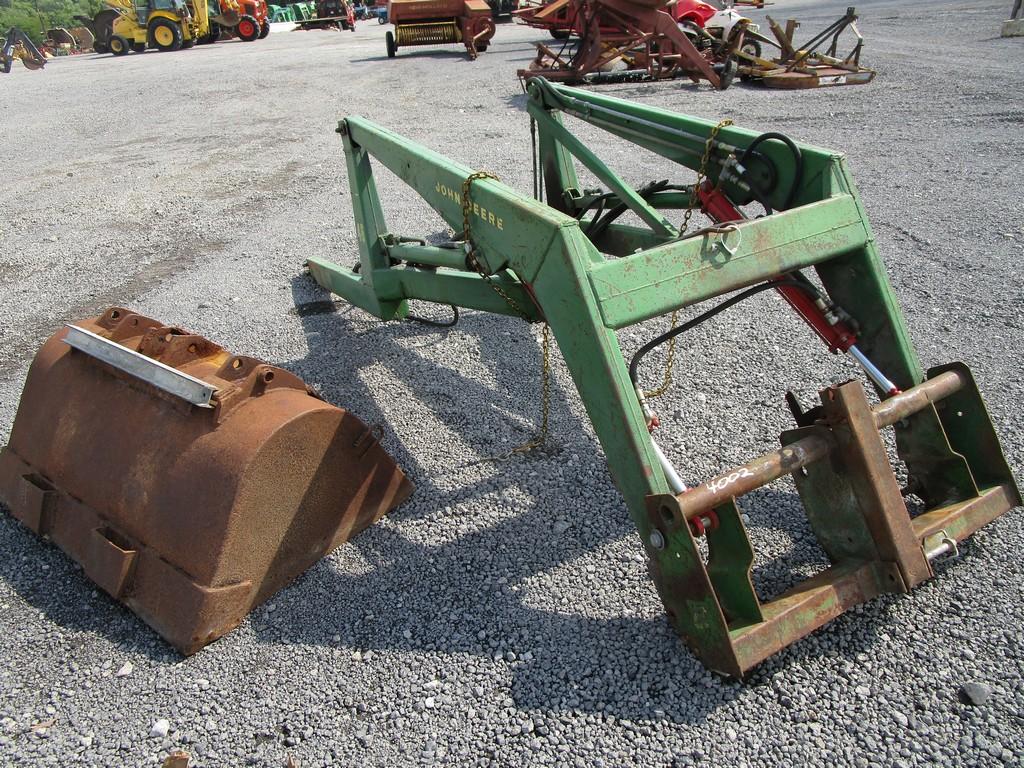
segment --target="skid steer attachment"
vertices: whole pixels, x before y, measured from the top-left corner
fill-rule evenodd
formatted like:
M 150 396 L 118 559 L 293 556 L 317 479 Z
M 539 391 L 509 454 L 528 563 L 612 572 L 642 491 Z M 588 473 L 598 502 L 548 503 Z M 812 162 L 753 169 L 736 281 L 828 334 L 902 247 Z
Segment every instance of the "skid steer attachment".
M 102 589 L 128 606 L 185 655 L 191 653 L 237 626 L 251 608 L 270 597 L 312 564 L 403 501 L 413 488 L 378 442 L 372 430 L 351 413 L 322 401 L 291 373 L 252 358 L 233 355 L 208 340 L 118 307 L 65 329 L 50 337 L 33 360 L 8 445 L 0 453 L 0 497 L 19 521 L 64 549 Z
M 537 80 L 529 84 L 528 110 L 538 129 L 540 165 L 535 170 L 535 196 L 543 188 L 547 203 L 523 196 L 483 172 L 474 172 L 357 116 L 340 122 L 361 255 L 358 270 L 311 258 L 308 266 L 317 282 L 381 319 L 405 317 L 407 299 L 427 300 L 549 323 L 651 560 L 651 571 L 673 625 L 707 666 L 735 677 L 859 602 L 887 592 L 904 592 L 931 576 L 933 559 L 955 551 L 957 542 L 1021 501 L 979 393 L 965 365 L 955 364 L 924 372 L 913 349 L 852 181 L 840 154 L 796 143 L 778 133 L 761 134 Z M 882 400 L 872 407 L 861 382 L 824 388 L 821 406 L 805 413 L 793 402 L 798 428 L 781 435 L 782 448 L 689 490 L 651 437 L 657 422 L 638 384 L 637 361 L 666 334 L 645 346 L 627 367 L 615 330 L 729 293 L 711 312 L 721 311 L 752 292 L 777 289 L 832 350 L 845 352 L 862 367 Z M 783 595 L 762 602 L 751 584 L 752 549 L 736 502 L 740 495 L 790 473 L 831 567 Z M 653 183 L 634 190 L 563 124 L 567 114 L 663 156 L 666 177 L 681 165 L 700 172 L 692 184 Z M 462 237 L 444 248 L 389 228 L 382 211 L 370 163 L 372 157 L 409 185 Z M 880 433 L 886 427 L 894 429 L 897 450 L 909 473 L 908 487 L 901 490 Z M 716 225 L 687 234 L 686 227 L 695 205 Z M 604 188 L 582 190 L 574 163 L 585 166 Z M 681 227 L 666 215 L 671 209 L 686 209 Z M 750 219 L 743 206 L 763 209 L 766 215 Z M 626 211 L 644 226 L 616 221 Z

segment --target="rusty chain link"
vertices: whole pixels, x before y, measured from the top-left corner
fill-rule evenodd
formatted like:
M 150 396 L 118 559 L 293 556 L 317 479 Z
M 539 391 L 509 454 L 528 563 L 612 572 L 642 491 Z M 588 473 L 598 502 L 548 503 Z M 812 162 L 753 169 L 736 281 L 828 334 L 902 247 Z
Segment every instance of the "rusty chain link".
M 699 197 L 699 189 L 707 176 L 707 166 L 710 161 L 713 146 L 721 129 L 733 124 L 732 119 L 723 119 L 712 129 L 705 142 L 705 148 L 691 193 L 687 208 L 684 215 L 679 234 L 681 238 L 687 230 Z M 675 348 L 675 336 L 668 341 L 662 382 L 657 388 L 643 393 L 645 398 L 654 398 L 663 395 L 671 385 L 674 362 Z M 673 310 L 671 317 L 671 329 L 677 328 L 678 310 Z

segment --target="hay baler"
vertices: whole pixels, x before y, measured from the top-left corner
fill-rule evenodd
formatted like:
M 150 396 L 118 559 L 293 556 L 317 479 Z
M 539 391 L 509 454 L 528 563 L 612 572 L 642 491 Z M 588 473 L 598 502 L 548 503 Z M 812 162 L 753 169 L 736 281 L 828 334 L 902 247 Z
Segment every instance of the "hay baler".
M 391 0 L 388 4 L 388 17 L 395 29 L 386 33 L 386 48 L 388 57 L 393 58 L 401 47 L 462 43 L 471 59 L 475 59 L 477 54 L 486 50 L 495 31 L 495 27 L 490 6 L 483 0 Z

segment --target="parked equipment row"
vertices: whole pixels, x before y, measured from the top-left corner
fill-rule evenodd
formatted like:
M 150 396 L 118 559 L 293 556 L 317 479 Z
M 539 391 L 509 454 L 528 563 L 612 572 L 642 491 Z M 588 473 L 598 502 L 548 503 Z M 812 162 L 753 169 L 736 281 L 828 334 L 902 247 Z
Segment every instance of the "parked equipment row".
M 108 0 L 109 8 L 98 12 L 93 18 L 90 26 L 95 39 L 94 50 L 99 53 L 111 53 L 119 57 L 133 51 L 139 53 L 147 50 L 172 51 L 235 37 L 248 42 L 265 38 L 270 32 L 270 20 L 266 0 L 160 0 Z

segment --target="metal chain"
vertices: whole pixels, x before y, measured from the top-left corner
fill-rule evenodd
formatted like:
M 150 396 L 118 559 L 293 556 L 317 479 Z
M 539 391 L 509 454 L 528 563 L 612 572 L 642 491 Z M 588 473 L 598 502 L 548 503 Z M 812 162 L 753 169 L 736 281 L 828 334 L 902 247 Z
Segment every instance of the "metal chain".
M 699 198 L 699 189 L 707 176 L 707 166 L 710 161 L 713 146 L 721 129 L 734 124 L 731 119 L 723 119 L 712 129 L 705 142 L 705 147 L 696 178 L 680 229 L 680 238 L 687 231 L 690 221 Z M 672 378 L 675 350 L 675 336 L 668 341 L 662 382 L 656 389 L 644 392 L 644 397 L 648 399 L 658 397 L 664 394 L 672 384 Z M 671 329 L 677 328 L 678 310 L 674 310 L 671 316 Z
M 471 234 L 471 222 L 472 204 L 470 195 L 473 182 L 479 179 L 489 179 L 498 180 L 497 176 L 485 171 L 478 171 L 471 174 L 463 181 L 462 190 L 463 236 L 467 264 L 524 320 L 530 323 L 530 317 L 515 300 L 496 283 L 486 271 L 477 257 Z M 535 436 L 526 442 L 512 449 L 506 454 L 490 458 L 497 459 L 506 459 L 517 453 L 526 454 L 546 444 L 549 429 L 551 372 L 550 359 L 550 329 L 545 321 L 542 337 L 542 409 L 541 424 Z
M 505 455 L 497 458 L 508 458 L 515 454 L 520 453 L 524 454 L 529 453 L 545 445 L 549 430 L 551 377 L 550 354 L 550 327 L 546 322 L 543 327 L 542 340 L 542 374 L 541 389 L 542 393 L 541 402 L 542 407 L 541 424 L 534 437 L 522 444 L 514 448 Z
M 729 119 L 723 119 L 712 129 L 705 142 L 705 147 L 695 183 L 692 189 L 687 209 L 685 213 L 680 231 L 680 237 L 687 231 L 691 217 L 699 199 L 699 188 L 707 176 L 707 169 L 714 143 L 721 129 L 725 127 L 733 125 L 733 121 Z
M 479 179 L 486 179 L 499 180 L 497 176 L 485 171 L 478 171 L 471 174 L 463 181 L 462 188 L 463 238 L 467 264 L 478 273 L 485 282 L 524 320 L 529 322 L 530 318 L 520 305 L 499 286 L 493 280 L 480 263 L 476 254 L 476 249 L 471 238 L 471 222 L 472 205 L 470 193 L 473 182 Z

